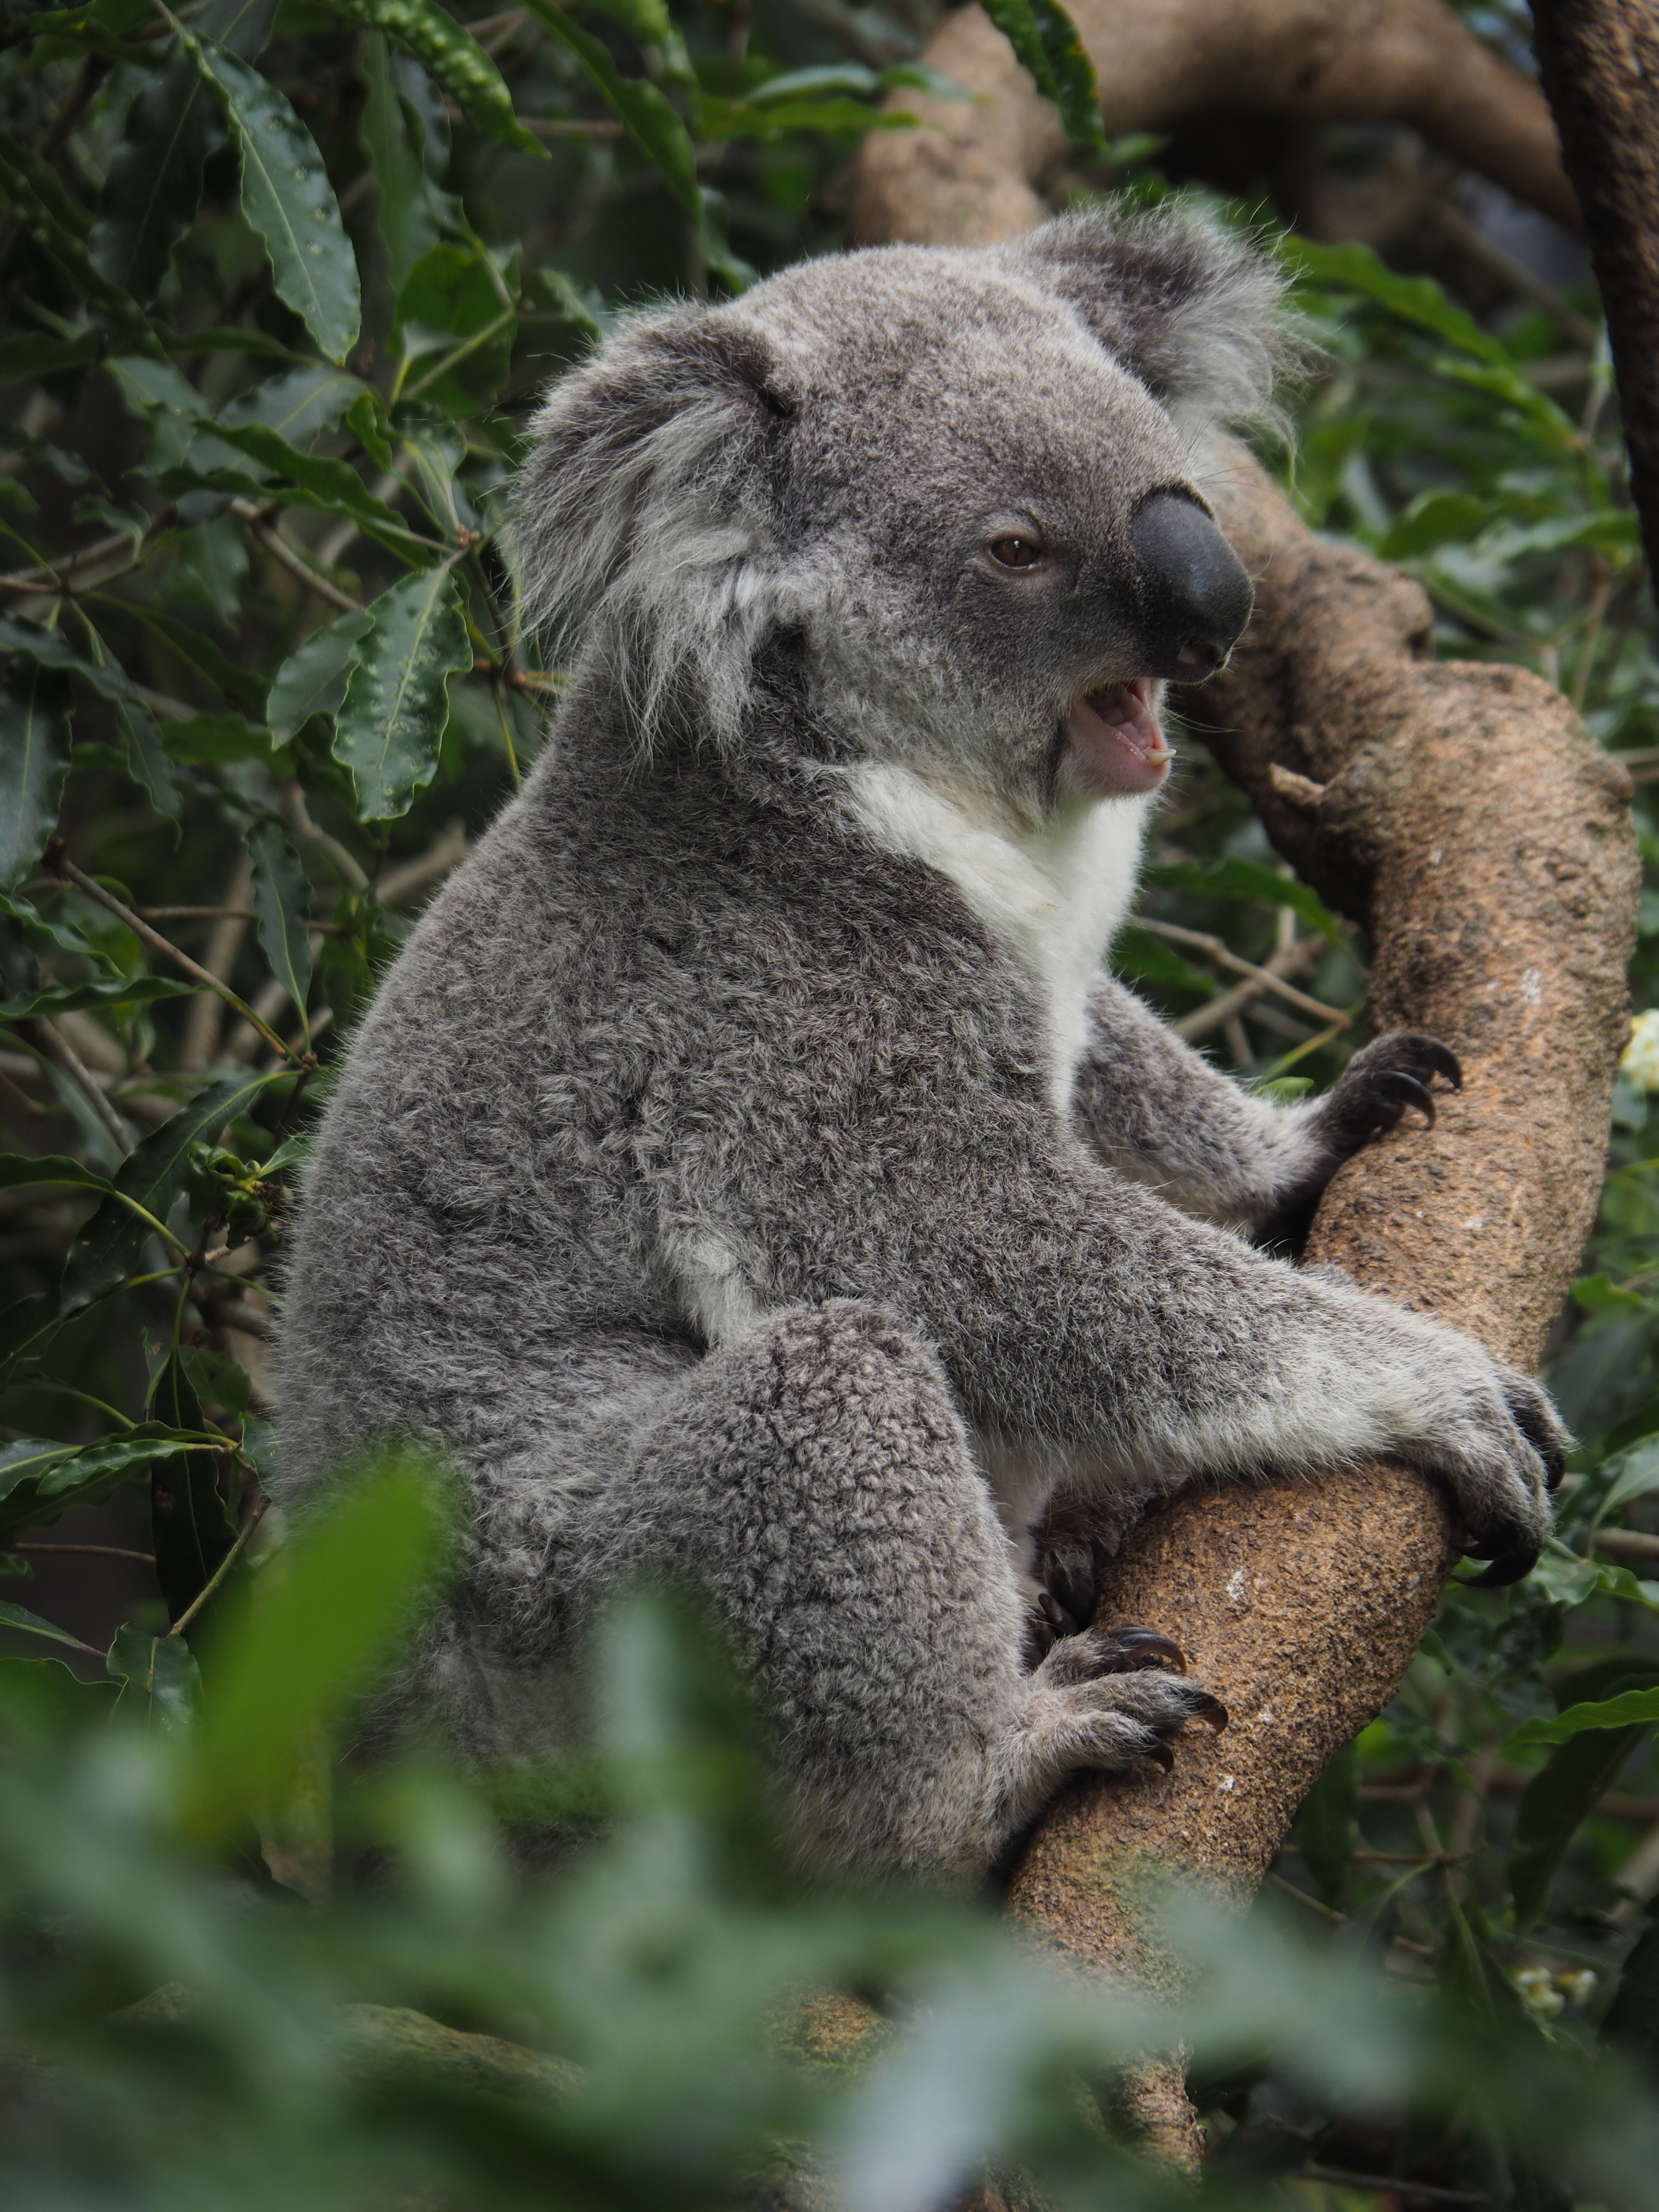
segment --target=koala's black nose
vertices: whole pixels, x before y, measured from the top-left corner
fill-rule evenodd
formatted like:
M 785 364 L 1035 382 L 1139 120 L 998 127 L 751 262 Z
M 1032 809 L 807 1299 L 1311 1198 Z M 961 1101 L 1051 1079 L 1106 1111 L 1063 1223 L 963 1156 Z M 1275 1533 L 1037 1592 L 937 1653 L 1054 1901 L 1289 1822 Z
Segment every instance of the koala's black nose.
M 1129 533 L 1139 565 L 1142 624 L 1153 674 L 1179 681 L 1198 682 L 1221 666 L 1248 621 L 1254 600 L 1249 575 L 1212 520 L 1192 498 L 1179 491 L 1160 491 L 1146 497 L 1133 514 Z

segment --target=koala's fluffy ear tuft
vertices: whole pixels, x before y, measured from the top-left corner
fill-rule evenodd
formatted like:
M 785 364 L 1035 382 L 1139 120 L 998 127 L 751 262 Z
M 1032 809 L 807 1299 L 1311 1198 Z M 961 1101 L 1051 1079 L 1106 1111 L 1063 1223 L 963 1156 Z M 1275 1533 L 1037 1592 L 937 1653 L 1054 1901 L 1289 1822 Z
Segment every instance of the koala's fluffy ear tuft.
M 515 497 L 514 537 L 526 624 L 572 658 L 603 617 L 614 632 L 643 742 L 651 743 L 689 680 L 696 685 L 696 719 L 720 735 L 735 737 L 747 698 L 749 668 L 769 614 L 754 558 L 767 544 L 769 458 L 802 395 L 793 369 L 759 329 L 729 312 L 692 307 L 630 320 L 588 361 L 553 386 L 532 426 L 533 449 Z
M 1021 274 L 1057 294 L 1076 310 L 1100 341 L 1178 418 L 1237 424 L 1279 422 L 1272 398 L 1276 380 L 1302 366 L 1307 350 L 1284 306 L 1285 281 L 1270 259 L 1248 240 L 1194 215 L 1164 211 L 1125 218 L 1106 210 L 1082 210 L 1060 217 L 1000 251 Z

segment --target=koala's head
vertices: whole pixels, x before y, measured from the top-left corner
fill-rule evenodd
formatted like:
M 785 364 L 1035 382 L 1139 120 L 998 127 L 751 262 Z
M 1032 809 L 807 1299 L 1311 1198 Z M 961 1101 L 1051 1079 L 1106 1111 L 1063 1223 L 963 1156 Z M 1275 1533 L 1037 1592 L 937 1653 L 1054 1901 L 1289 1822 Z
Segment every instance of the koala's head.
M 1142 793 L 1160 782 L 1170 758 L 1153 713 L 1161 678 L 1200 679 L 1224 661 L 1250 611 L 1251 587 L 1193 483 L 1194 442 L 1211 424 L 1263 416 L 1285 340 L 1276 275 L 1251 249 L 1210 227 L 1167 216 L 1127 222 L 1097 213 L 1067 216 L 992 250 L 886 248 L 801 264 L 721 307 L 690 307 L 633 321 L 548 398 L 518 506 L 520 553 L 528 617 L 575 651 L 590 645 L 627 688 L 640 740 L 743 744 L 761 700 L 799 702 L 803 750 L 905 763 L 933 775 L 967 779 L 1037 813 L 1065 797 Z

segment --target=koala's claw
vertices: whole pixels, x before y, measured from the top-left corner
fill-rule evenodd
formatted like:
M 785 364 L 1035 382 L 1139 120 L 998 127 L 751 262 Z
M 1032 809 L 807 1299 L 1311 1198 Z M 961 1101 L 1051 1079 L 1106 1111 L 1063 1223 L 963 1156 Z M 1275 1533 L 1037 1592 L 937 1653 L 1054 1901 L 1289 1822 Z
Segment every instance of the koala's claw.
M 1437 1115 L 1433 1095 L 1425 1084 L 1406 1069 L 1390 1068 L 1381 1070 L 1370 1079 L 1373 1091 L 1382 1103 L 1382 1111 L 1388 1114 L 1387 1127 L 1395 1125 L 1407 1105 L 1414 1107 L 1423 1115 L 1425 1126 L 1432 1127 Z
M 1540 1555 L 1540 1547 L 1530 1543 L 1495 1553 L 1486 1549 L 1473 1549 L 1468 1556 L 1491 1559 L 1491 1564 L 1478 1576 L 1460 1578 L 1464 1587 L 1487 1589 L 1506 1588 L 1526 1578 L 1534 1567 Z
M 1160 1632 L 1127 1625 L 1097 1633 L 1094 1638 L 1097 1662 L 1093 1671 L 1099 1674 L 1132 1671 L 1148 1667 L 1167 1667 L 1169 1670 L 1183 1676 L 1187 1671 L 1186 1656 L 1178 1644 Z

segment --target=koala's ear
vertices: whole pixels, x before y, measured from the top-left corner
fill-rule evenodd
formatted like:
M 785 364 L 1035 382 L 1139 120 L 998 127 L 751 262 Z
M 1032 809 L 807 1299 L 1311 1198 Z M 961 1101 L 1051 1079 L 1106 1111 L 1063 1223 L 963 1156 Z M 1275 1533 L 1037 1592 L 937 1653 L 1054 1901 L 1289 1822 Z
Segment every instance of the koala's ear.
M 1160 212 L 1125 220 L 1104 210 L 1062 216 L 999 251 L 1020 274 L 1058 295 L 1077 311 L 1103 344 L 1140 380 L 1158 402 L 1177 414 L 1239 423 L 1273 419 L 1272 395 L 1276 378 L 1297 366 L 1304 351 L 1283 303 L 1285 283 L 1274 265 L 1249 242 L 1192 216 Z
M 577 644 L 601 602 L 641 552 L 655 565 L 708 566 L 736 557 L 752 540 L 758 467 L 802 395 L 790 366 L 760 327 L 728 311 L 693 307 L 633 320 L 588 361 L 553 386 L 532 427 L 532 449 L 515 497 L 514 529 L 525 618 L 531 628 L 554 633 L 567 651 Z

